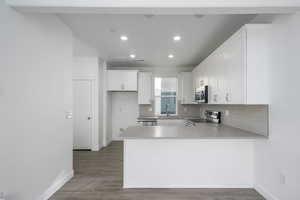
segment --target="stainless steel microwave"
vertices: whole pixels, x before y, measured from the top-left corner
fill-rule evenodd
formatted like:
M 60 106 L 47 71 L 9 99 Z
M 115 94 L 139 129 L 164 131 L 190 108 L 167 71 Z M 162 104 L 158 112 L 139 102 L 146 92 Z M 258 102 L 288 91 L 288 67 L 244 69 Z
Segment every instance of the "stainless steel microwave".
M 198 88 L 196 88 L 195 95 L 195 102 L 198 103 L 208 103 L 208 87 L 209 86 L 206 85 L 202 86 Z

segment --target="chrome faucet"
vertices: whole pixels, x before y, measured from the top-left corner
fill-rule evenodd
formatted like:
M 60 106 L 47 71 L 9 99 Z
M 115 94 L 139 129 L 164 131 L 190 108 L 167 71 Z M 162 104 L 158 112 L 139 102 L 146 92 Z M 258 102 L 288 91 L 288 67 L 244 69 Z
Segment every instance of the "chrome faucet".
M 168 104 L 166 104 L 166 116 L 169 117 L 170 115 L 168 109 Z

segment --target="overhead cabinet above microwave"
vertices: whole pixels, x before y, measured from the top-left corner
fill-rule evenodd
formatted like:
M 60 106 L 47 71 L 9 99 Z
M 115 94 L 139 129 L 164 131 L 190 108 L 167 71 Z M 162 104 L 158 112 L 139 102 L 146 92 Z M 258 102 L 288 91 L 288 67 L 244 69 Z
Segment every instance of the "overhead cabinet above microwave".
M 179 87 L 181 91 L 180 94 L 180 98 L 181 104 L 195 104 L 195 98 L 193 89 L 193 85 L 192 76 L 193 78 L 192 72 L 181 72 L 179 76 Z
M 194 91 L 202 85 L 208 85 L 208 104 L 268 104 L 268 85 L 269 63 L 269 37 L 270 25 L 262 24 L 250 24 L 244 26 L 234 34 L 211 54 L 193 70 L 193 83 Z
M 137 75 L 138 71 L 134 70 L 108 70 L 107 73 L 107 90 L 110 91 L 137 91 Z
M 144 104 L 142 105 L 151 104 L 153 100 L 153 89 L 152 85 L 153 85 L 152 77 L 152 73 L 148 72 L 139 72 L 138 75 L 138 104 Z

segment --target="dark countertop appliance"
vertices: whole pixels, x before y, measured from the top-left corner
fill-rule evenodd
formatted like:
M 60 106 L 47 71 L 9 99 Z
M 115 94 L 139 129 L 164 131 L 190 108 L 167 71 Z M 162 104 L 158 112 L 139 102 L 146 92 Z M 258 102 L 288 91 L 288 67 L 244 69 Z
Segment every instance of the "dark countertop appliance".
M 196 88 L 195 93 L 195 102 L 198 103 L 208 103 L 208 87 L 209 86 L 206 85 L 202 86 L 198 88 Z
M 207 122 L 219 124 L 221 123 L 221 112 L 217 111 L 207 110 L 205 112 L 205 118 Z

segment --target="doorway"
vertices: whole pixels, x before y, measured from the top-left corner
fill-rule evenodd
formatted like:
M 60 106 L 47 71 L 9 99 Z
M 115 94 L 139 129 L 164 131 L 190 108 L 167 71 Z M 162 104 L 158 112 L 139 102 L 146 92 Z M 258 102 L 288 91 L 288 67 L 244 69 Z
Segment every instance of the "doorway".
M 74 103 L 73 108 L 74 106 L 74 116 L 73 131 L 74 135 L 73 144 L 73 149 L 78 150 L 92 150 L 92 143 L 93 121 L 93 103 L 92 99 L 93 95 L 93 85 L 92 80 L 76 79 L 73 82 L 73 93 Z

